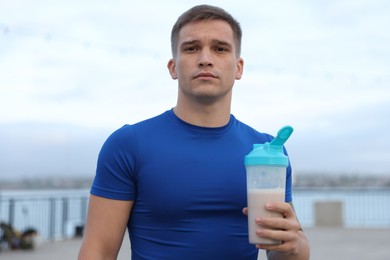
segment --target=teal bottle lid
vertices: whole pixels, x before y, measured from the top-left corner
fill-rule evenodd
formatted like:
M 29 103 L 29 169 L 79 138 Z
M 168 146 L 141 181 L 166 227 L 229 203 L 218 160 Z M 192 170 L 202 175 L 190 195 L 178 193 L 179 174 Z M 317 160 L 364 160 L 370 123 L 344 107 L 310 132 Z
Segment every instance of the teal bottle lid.
M 276 137 L 271 142 L 267 142 L 263 144 L 254 144 L 253 149 L 245 158 L 245 166 L 256 165 L 283 166 L 287 167 L 289 164 L 288 157 L 284 154 L 283 149 L 283 145 L 287 140 L 293 132 L 293 128 L 290 126 L 285 126 L 279 130 Z

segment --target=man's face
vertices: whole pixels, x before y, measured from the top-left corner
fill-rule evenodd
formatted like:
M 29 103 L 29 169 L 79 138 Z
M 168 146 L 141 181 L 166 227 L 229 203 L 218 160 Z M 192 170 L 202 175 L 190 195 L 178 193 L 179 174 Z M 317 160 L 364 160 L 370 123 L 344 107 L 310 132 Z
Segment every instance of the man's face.
M 243 67 L 243 60 L 236 56 L 236 48 L 233 31 L 227 22 L 219 20 L 204 21 L 194 22 L 186 25 L 180 30 L 177 44 L 178 48 L 176 58 L 169 61 L 168 66 L 172 78 L 178 79 L 179 85 L 179 98 L 181 97 L 199 102 L 211 103 L 222 98 L 230 98 L 233 85 L 235 80 L 241 78 Z

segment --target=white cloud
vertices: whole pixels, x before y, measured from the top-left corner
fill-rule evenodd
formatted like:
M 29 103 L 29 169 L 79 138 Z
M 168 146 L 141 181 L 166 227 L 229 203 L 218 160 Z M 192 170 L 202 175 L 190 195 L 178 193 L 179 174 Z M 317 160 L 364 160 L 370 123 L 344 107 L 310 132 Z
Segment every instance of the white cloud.
M 132 123 L 157 114 L 175 105 L 176 98 L 176 82 L 171 80 L 165 65 L 170 57 L 170 30 L 178 15 L 200 1 L 150 1 L 133 4 L 129 1 L 24 1 L 17 0 L 3 2 L 0 11 L 0 109 L 0 124 L 31 122 L 72 125 L 81 131 L 84 127 L 101 128 L 113 130 L 125 123 Z M 304 150 L 291 147 L 298 158 L 298 168 L 309 170 L 326 166 L 330 169 L 353 169 L 333 157 L 328 161 L 304 159 L 315 150 L 310 144 L 323 147 L 326 152 L 331 150 L 330 140 L 344 137 L 352 125 L 362 146 L 368 146 L 369 142 L 365 140 L 367 120 L 361 120 L 362 111 L 372 111 L 365 118 L 372 118 L 370 132 L 388 127 L 387 115 L 377 112 L 390 104 L 389 74 L 390 68 L 390 34 L 386 26 L 390 23 L 390 19 L 386 11 L 390 6 L 387 1 L 350 0 L 318 2 L 296 1 L 249 1 L 229 2 L 211 1 L 211 4 L 221 5 L 241 22 L 243 29 L 243 54 L 246 69 L 242 80 L 236 83 L 233 105 L 233 112 L 238 118 L 260 130 L 274 134 L 282 125 L 289 124 L 294 126 L 300 147 L 307 146 Z M 389 139 L 378 140 L 383 143 L 375 155 L 366 151 L 358 154 L 359 149 L 350 148 L 347 153 L 367 164 L 374 158 L 378 169 L 385 169 L 385 156 L 390 145 Z M 314 132 L 325 135 L 324 142 L 314 141 Z M 57 129 L 50 130 L 58 140 Z M 355 140 L 347 139 L 350 146 Z M 359 163 L 360 168 L 369 168 Z M 10 132 L 6 138 L 13 138 Z M 342 148 L 349 149 L 346 143 Z

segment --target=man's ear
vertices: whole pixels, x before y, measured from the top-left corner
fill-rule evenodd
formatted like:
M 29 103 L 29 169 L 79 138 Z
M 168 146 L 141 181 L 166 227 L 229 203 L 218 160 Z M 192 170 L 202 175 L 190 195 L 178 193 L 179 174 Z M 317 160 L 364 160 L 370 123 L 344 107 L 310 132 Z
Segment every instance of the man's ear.
M 167 67 L 172 78 L 172 79 L 176 80 L 177 78 L 176 68 L 176 64 L 174 59 L 170 59 L 167 65 Z
M 239 58 L 237 62 L 237 69 L 235 77 L 236 80 L 240 80 L 242 76 L 243 72 L 244 64 L 244 60 L 241 58 Z

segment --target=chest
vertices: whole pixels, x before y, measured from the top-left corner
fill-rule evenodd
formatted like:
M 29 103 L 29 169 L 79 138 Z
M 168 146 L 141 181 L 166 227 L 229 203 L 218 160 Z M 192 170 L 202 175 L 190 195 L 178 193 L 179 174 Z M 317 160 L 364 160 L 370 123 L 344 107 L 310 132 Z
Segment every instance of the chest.
M 176 212 L 196 214 L 219 214 L 225 211 L 240 211 L 246 204 L 246 178 L 243 160 L 251 144 L 244 144 L 240 141 L 224 140 L 191 140 L 181 144 L 176 138 L 176 143 L 168 147 L 160 147 L 153 149 L 153 154 L 147 155 L 148 160 L 140 161 L 137 170 L 137 194 L 136 205 L 148 212 L 162 218 L 171 216 Z

